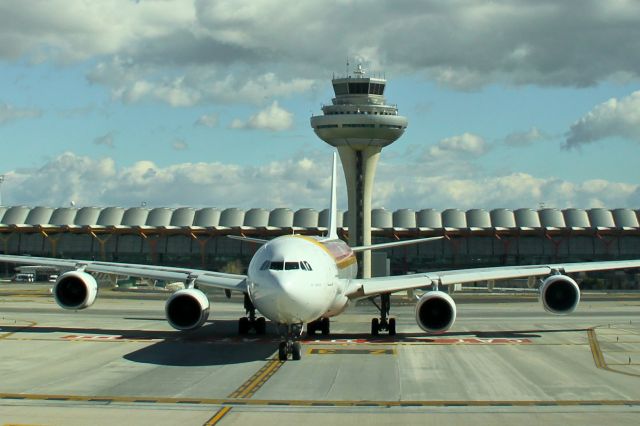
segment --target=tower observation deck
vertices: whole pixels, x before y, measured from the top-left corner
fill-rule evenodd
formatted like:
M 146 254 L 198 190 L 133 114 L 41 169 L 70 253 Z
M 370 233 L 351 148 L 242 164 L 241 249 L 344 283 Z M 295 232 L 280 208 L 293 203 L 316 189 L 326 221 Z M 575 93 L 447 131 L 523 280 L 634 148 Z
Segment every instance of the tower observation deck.
M 371 201 L 375 171 L 382 148 L 394 142 L 403 134 L 408 122 L 405 117 L 398 115 L 397 106 L 387 104 L 384 95 L 387 81 L 383 78 L 368 77 L 359 64 L 352 76 L 332 79 L 335 96 L 331 105 L 322 106 L 323 115 L 311 116 L 311 125 L 319 138 L 338 149 L 346 179 L 348 198 L 348 220 L 349 244 L 358 246 L 371 244 Z M 359 253 L 359 277 L 370 277 L 371 265 L 371 255 L 369 251 Z

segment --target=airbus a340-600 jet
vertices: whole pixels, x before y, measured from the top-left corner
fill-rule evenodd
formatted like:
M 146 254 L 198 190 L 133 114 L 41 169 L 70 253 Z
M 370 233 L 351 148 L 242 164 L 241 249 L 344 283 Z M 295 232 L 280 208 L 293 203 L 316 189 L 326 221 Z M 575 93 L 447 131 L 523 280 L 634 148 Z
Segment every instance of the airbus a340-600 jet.
M 554 314 L 567 314 L 575 311 L 580 299 L 579 285 L 567 274 L 575 272 L 635 268 L 640 267 L 640 260 L 513 266 L 439 271 L 398 276 L 357 279 L 356 252 L 387 248 L 401 245 L 423 243 L 444 237 L 426 238 L 379 244 L 370 246 L 350 247 L 338 237 L 336 222 L 336 157 L 334 153 L 332 173 L 331 202 L 327 235 L 323 237 L 287 235 L 268 240 L 238 236 L 232 237 L 261 245 L 249 263 L 247 275 L 231 274 L 194 269 L 123 263 L 0 255 L 0 261 L 21 264 L 54 266 L 68 271 L 58 277 L 52 291 L 55 300 L 60 307 L 71 310 L 85 309 L 94 304 L 98 291 L 97 281 L 90 273 L 106 273 L 162 280 L 184 281 L 185 288 L 174 293 L 166 301 L 165 310 L 168 323 L 179 331 L 192 330 L 203 325 L 209 316 L 210 304 L 208 298 L 199 288 L 210 287 L 243 293 L 247 315 L 239 320 L 239 332 L 244 335 L 253 329 L 258 335 L 266 332 L 266 318 L 276 324 L 282 338 L 279 348 L 279 360 L 300 359 L 301 349 L 299 341 L 306 323 L 308 335 L 320 332 L 327 336 L 330 332 L 330 318 L 343 312 L 350 303 L 359 299 L 380 297 L 380 317 L 371 320 L 371 333 L 376 336 L 382 331 L 394 336 L 396 332 L 395 319 L 390 317 L 390 294 L 409 289 L 430 288 L 416 301 L 415 318 L 422 331 L 434 334 L 443 333 L 451 328 L 456 318 L 456 305 L 448 293 L 438 290 L 443 286 L 476 281 L 540 277 L 539 298 L 545 310 Z

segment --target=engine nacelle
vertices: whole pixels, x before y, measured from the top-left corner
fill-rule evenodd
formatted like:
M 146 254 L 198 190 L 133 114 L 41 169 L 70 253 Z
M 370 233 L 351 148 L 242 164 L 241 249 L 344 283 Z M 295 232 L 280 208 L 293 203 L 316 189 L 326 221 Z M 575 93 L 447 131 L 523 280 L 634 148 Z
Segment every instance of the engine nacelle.
M 167 301 L 165 307 L 166 316 L 168 321 L 171 326 L 178 330 L 189 330 L 197 328 L 203 325 L 208 318 L 210 305 L 208 298 L 202 291 L 195 289 L 184 289 L 173 293 Z
M 93 304 L 97 295 L 97 283 L 94 277 L 85 272 L 79 271 L 69 271 L 59 276 L 52 290 L 56 303 L 64 309 L 75 310 L 85 309 Z
M 439 291 L 432 291 L 423 295 L 416 304 L 416 320 L 419 326 L 426 332 L 436 334 L 445 332 L 454 324 L 456 317 L 456 305 L 452 298 L 446 293 Z
M 539 298 L 545 310 L 548 312 L 559 315 L 572 313 L 578 306 L 580 299 L 580 290 L 576 282 L 571 278 L 565 275 L 552 275 L 544 280 L 539 291 Z

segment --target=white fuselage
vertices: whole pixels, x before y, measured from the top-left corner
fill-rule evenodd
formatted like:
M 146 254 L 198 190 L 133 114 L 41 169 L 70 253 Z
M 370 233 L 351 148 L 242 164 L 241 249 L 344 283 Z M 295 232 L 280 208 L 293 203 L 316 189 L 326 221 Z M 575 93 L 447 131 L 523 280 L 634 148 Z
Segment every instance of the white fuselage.
M 269 320 L 282 324 L 292 324 L 307 323 L 322 317 L 330 317 L 338 314 L 346 308 L 349 300 L 344 294 L 349 280 L 355 277 L 357 269 L 355 256 L 347 244 L 340 240 L 322 241 L 318 238 L 294 235 L 275 238 L 260 247 L 250 262 L 247 277 L 249 295 L 255 307 Z

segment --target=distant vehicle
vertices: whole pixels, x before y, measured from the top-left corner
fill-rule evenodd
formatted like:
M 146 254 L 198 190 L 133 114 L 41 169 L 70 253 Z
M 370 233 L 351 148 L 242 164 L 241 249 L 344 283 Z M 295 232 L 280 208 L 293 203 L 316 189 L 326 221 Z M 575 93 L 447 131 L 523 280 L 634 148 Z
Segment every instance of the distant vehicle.
M 34 282 L 35 280 L 35 274 L 31 273 L 17 273 L 13 280 L 15 282 Z

